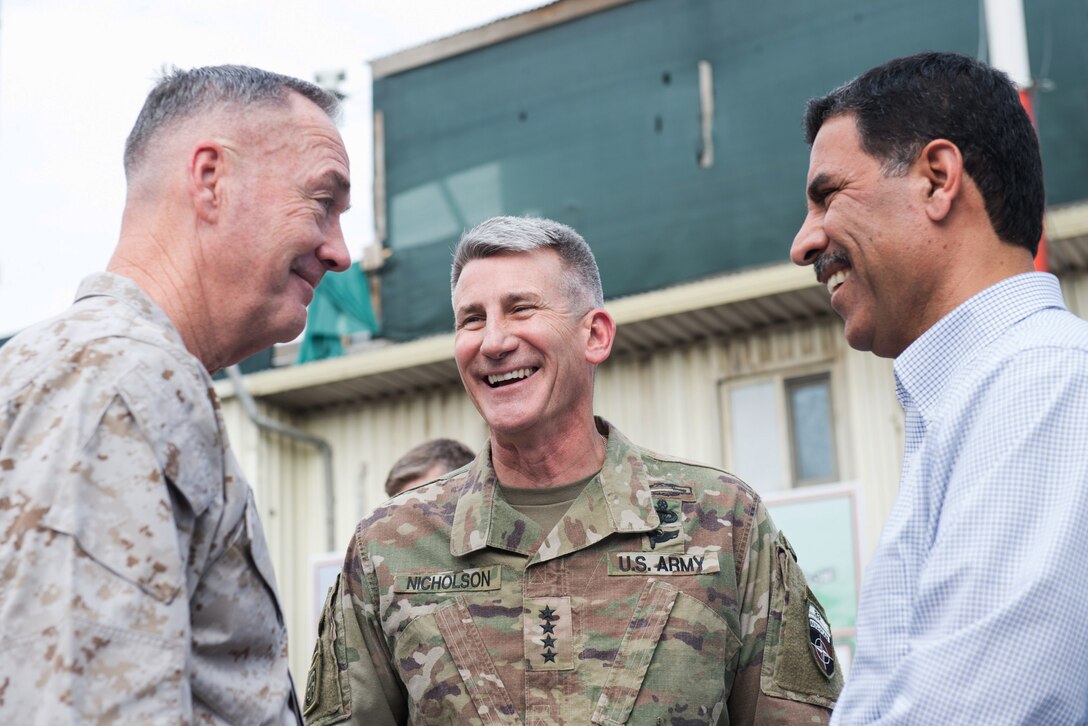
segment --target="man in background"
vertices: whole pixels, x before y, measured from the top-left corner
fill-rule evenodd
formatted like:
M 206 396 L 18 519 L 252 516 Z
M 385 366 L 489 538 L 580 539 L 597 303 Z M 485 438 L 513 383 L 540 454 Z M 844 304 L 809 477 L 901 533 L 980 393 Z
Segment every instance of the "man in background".
M 809 591 L 791 548 L 752 489 L 724 471 L 647 451 L 592 412 L 595 370 L 610 356 L 616 325 L 604 309 L 600 276 L 590 248 L 573 229 L 548 220 L 499 216 L 465 233 L 455 253 L 451 284 L 456 330 L 454 355 L 464 387 L 490 430 L 490 440 L 470 466 L 399 496 L 359 524 L 325 608 L 307 686 L 304 714 L 310 724 L 488 723 L 495 724 L 825 723 L 842 683 L 823 609 Z
M 287 664 L 287 637 L 269 554 L 251 492 L 230 450 L 210 373 L 302 331 L 314 288 L 327 270 L 342 270 L 350 263 L 338 219 L 349 203 L 349 161 L 335 123 L 337 99 L 307 82 L 247 67 L 225 66 L 170 71 L 153 88 L 125 145 L 127 195 L 119 241 L 106 272 L 85 278 L 69 311 L 13 337 L 0 351 L 0 566 L 0 723 L 296 723 L 299 717 Z
M 442 475 L 460 468 L 472 461 L 475 455 L 467 446 L 456 440 L 445 438 L 439 438 L 426 441 L 410 449 L 392 466 L 384 485 L 386 494 L 391 497 L 437 478 Z
M 811 151 L 807 183 L 808 215 L 793 244 L 791 256 L 798 265 L 813 265 L 819 282 L 827 286 L 851 347 L 894 359 L 897 394 L 906 414 L 905 449 L 900 490 L 864 581 L 858 608 L 856 657 L 832 723 L 928 724 L 947 723 L 1088 723 L 1088 600 L 1084 575 L 1088 541 L 1088 324 L 1066 311 L 1056 277 L 1032 269 L 1042 229 L 1044 192 L 1038 140 L 1007 76 L 973 59 L 950 53 L 928 53 L 887 62 L 808 105 L 804 126 Z

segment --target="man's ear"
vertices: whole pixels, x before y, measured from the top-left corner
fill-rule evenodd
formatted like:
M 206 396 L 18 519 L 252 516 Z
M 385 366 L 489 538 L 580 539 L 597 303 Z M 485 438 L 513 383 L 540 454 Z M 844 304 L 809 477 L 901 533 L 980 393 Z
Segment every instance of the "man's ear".
M 188 171 L 190 191 L 195 211 L 198 217 L 209 224 L 217 221 L 222 199 L 223 188 L 222 183 L 225 172 L 226 156 L 223 147 L 214 141 L 200 141 L 193 148 Z
M 922 151 L 917 162 L 920 172 L 928 183 L 928 192 L 925 204 L 926 212 L 932 222 L 942 222 L 951 211 L 954 202 L 960 194 L 964 175 L 963 159 L 961 151 L 953 142 L 945 139 L 935 139 L 927 144 Z
M 598 365 L 609 358 L 615 337 L 616 325 L 609 313 L 597 307 L 588 313 L 584 324 L 588 330 L 588 337 L 586 345 L 586 360 L 592 364 Z

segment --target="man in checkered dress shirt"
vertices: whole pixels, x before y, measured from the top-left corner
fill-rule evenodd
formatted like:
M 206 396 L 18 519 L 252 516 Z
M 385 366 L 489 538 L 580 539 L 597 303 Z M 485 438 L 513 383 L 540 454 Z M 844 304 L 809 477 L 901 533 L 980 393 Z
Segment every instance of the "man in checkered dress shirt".
M 832 724 L 1088 724 L 1088 374 L 1088 324 L 1066 311 L 1056 277 L 1032 271 L 1045 203 L 1038 141 L 1007 76 L 963 55 L 929 53 L 887 62 L 808 105 L 804 126 L 811 153 L 807 185 L 808 215 L 793 244 L 791 258 L 799 265 L 813 264 L 818 280 L 827 286 L 851 347 L 894 358 L 897 394 L 906 414 L 906 439 L 900 491 L 862 586 L 855 661 L 832 720 Z

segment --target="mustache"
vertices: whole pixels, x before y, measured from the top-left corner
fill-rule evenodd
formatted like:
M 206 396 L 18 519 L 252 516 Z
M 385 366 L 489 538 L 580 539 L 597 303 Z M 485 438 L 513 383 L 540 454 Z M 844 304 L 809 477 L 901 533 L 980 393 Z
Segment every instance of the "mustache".
M 823 280 L 825 270 L 830 266 L 852 266 L 849 256 L 843 252 L 837 251 L 821 253 L 813 262 L 814 272 L 818 280 Z

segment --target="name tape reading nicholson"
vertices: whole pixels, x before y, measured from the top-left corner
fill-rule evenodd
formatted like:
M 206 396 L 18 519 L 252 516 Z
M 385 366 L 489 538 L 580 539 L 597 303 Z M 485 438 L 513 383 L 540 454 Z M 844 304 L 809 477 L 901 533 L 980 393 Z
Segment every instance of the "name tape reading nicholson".
M 430 592 L 461 592 L 498 590 L 501 586 L 501 566 L 496 565 L 485 568 L 431 573 L 400 574 L 395 576 L 394 592 L 401 593 Z

